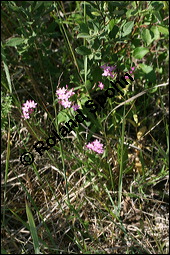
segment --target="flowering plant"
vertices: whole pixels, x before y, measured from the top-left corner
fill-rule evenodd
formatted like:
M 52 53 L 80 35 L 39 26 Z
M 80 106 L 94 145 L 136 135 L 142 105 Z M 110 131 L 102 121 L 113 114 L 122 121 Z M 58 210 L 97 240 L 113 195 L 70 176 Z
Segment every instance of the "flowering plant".
M 70 102 L 69 99 L 70 97 L 76 93 L 72 91 L 74 90 L 73 88 L 70 90 L 68 90 L 68 86 L 67 84 L 65 89 L 63 86 L 62 90 L 60 87 L 57 91 L 56 89 L 56 95 L 57 95 L 59 100 L 58 103 L 62 105 L 63 106 L 65 107 L 63 108 L 70 108 L 72 104 L 71 100 Z M 78 108 L 79 110 L 79 106 L 76 104 L 71 107 L 76 111 Z
M 36 108 L 37 103 L 34 102 L 34 100 L 30 101 L 32 100 L 27 100 L 25 104 L 24 102 L 22 109 L 23 113 L 22 117 L 25 119 L 29 119 L 31 117 L 29 116 L 34 110 L 34 108 Z
M 97 140 L 95 140 L 92 142 L 87 144 L 86 146 L 87 148 L 92 150 L 98 153 L 98 154 L 102 154 L 104 152 L 103 145 L 104 144 L 101 144 L 99 140 L 95 139 Z

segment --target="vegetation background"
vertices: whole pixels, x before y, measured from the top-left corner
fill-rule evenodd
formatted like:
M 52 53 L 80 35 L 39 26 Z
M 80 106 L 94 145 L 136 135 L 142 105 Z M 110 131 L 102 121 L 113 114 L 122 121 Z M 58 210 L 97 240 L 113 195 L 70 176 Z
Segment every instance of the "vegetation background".
M 2 134 L 1 165 L 2 191 L 1 250 L 2 254 L 110 254 L 169 254 L 168 236 L 169 196 L 168 187 L 169 147 L 168 102 L 168 70 L 169 50 L 168 46 L 169 2 L 163 1 L 1 1 L 1 8 L 1 71 L 1 130 Z M 81 110 L 88 118 L 61 141 L 41 156 L 33 150 L 33 144 L 41 139 L 44 143 L 51 133 L 52 126 L 58 131 L 62 125 L 75 116 L 75 112 L 58 104 L 55 92 L 57 88 L 66 87 L 75 90 L 74 100 L 81 106 Z M 101 64 L 117 66 L 115 73 L 118 78 L 135 66 L 134 79 L 124 90 L 122 97 L 118 94 L 108 99 L 104 108 L 99 108 L 95 115 L 86 110 L 83 103 L 90 98 L 94 99 L 97 92 L 104 93 L 98 86 L 99 81 L 105 84 L 105 89 L 111 87 L 109 78 L 102 75 Z M 22 118 L 22 106 L 28 100 L 34 100 L 38 106 L 27 121 Z M 85 148 L 85 144 L 98 138 L 104 146 L 104 154 L 98 154 Z M 23 165 L 19 158 L 25 150 L 34 153 L 35 160 L 32 165 Z

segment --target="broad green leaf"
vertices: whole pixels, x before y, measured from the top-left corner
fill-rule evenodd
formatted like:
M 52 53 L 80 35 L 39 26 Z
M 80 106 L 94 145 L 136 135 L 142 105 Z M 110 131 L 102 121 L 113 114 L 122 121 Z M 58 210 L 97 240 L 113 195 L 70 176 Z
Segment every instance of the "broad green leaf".
M 16 37 L 14 38 L 9 39 L 6 43 L 6 46 L 16 46 L 24 43 L 25 41 L 25 39 L 24 38 Z
M 75 50 L 78 54 L 86 56 L 84 55 L 90 55 L 91 54 L 91 50 L 84 46 L 79 46 L 81 47 L 77 47 Z
M 85 33 L 81 33 L 77 35 L 77 38 L 90 38 L 91 36 L 89 34 Z
M 123 32 L 122 36 L 125 36 L 131 33 L 132 29 L 134 25 L 134 21 L 130 21 L 126 23 L 123 27 Z
M 152 33 L 153 31 L 154 36 L 154 40 L 158 40 L 160 38 L 160 34 L 159 30 L 157 26 L 152 26 L 151 29 Z
M 149 30 L 148 29 L 144 29 L 142 32 L 142 36 L 141 36 L 144 42 L 146 42 L 147 45 L 149 45 L 152 41 L 151 35 Z
M 60 123 L 69 121 L 69 117 L 68 116 L 64 111 L 65 110 L 61 111 L 60 111 L 57 116 L 57 123 L 60 124 Z
M 80 33 L 89 34 L 89 29 L 87 25 L 88 24 L 82 23 L 81 22 L 79 31 Z
M 149 80 L 149 82 L 154 83 L 156 82 L 156 75 L 154 70 L 151 70 L 151 71 L 145 74 L 145 78 Z
M 160 32 L 164 34 L 167 35 L 169 34 L 169 32 L 168 28 L 162 26 L 158 26 L 159 33 Z
M 154 69 L 150 66 L 146 65 L 142 63 L 143 64 L 139 64 L 139 65 L 143 71 L 144 73 L 148 73 L 152 71 Z
M 144 47 L 140 47 L 136 48 L 133 52 L 133 54 L 134 58 L 138 59 L 142 59 L 149 51 L 149 49 Z
M 35 254 L 42 254 L 40 253 L 39 244 L 39 240 L 38 238 L 37 231 L 34 220 L 32 213 L 26 201 L 26 212 L 28 220 L 29 226 L 30 226 L 30 230 L 33 241 L 34 248 L 35 252 Z

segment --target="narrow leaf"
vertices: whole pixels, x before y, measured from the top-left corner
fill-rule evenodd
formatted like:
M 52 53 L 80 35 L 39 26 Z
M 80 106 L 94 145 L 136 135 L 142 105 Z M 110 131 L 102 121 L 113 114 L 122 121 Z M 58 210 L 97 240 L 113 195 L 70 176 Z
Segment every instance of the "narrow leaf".
M 90 38 L 91 36 L 89 34 L 85 33 L 81 33 L 77 35 L 77 38 Z
M 39 242 L 36 228 L 33 216 L 31 211 L 26 201 L 26 210 L 28 221 L 30 228 L 31 235 L 33 240 L 34 250 L 35 250 L 35 254 L 41 254 L 40 251 L 39 246 Z
M 12 93 L 12 88 L 10 76 L 8 67 L 6 58 L 4 50 L 2 44 L 1 45 L 1 53 L 2 61 L 4 65 L 4 69 L 6 76 L 9 88 L 10 93 Z

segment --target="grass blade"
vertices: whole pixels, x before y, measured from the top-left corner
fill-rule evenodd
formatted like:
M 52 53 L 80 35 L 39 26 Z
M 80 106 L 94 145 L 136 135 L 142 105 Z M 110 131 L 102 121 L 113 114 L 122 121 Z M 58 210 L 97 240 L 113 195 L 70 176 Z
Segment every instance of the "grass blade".
M 31 211 L 26 201 L 26 211 L 29 224 L 30 228 L 31 235 L 33 240 L 34 250 L 35 250 L 35 254 L 41 254 L 40 251 L 39 246 L 39 242 L 36 228 L 33 216 Z
M 10 76 L 8 67 L 6 58 L 4 50 L 2 45 L 2 41 L 1 44 L 1 53 L 2 61 L 4 65 L 4 68 L 7 80 L 9 86 L 9 90 L 11 94 L 12 92 L 12 88 Z

